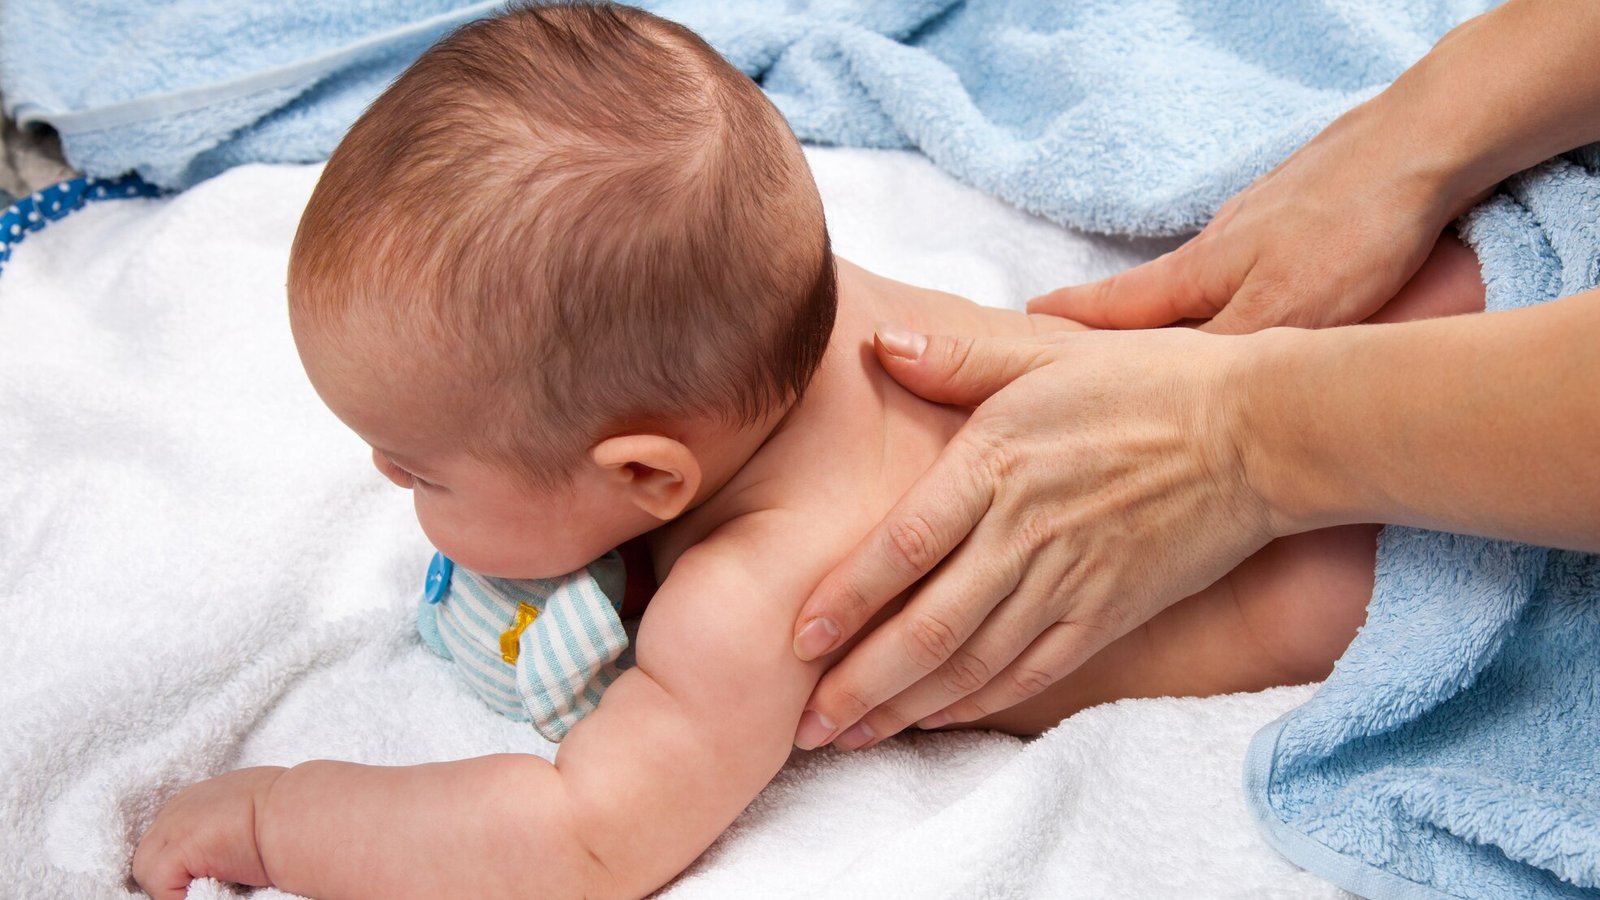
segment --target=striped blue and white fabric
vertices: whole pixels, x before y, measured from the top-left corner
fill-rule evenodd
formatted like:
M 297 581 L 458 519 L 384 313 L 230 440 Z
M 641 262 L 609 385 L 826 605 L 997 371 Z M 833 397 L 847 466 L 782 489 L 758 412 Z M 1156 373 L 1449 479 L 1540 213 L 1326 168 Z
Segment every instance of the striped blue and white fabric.
M 454 566 L 444 556 L 436 554 L 418 612 L 418 629 L 424 643 L 437 654 L 454 662 L 464 681 L 496 712 L 518 721 L 528 721 L 545 739 L 558 743 L 586 715 L 598 706 L 602 694 L 630 661 L 624 655 L 630 641 L 619 616 L 626 574 L 621 557 L 613 551 L 580 571 L 555 579 L 517 580 L 490 578 Z

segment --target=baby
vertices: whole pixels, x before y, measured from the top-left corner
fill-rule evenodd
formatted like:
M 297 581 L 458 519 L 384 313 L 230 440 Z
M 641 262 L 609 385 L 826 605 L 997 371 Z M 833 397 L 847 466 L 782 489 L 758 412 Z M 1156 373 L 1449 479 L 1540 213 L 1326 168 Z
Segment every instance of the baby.
M 794 618 L 807 594 L 931 463 L 969 414 L 913 397 L 879 369 L 870 346 L 877 321 L 927 332 L 1014 335 L 1081 327 L 1067 321 L 1000 311 L 877 276 L 832 256 L 819 197 L 798 143 L 759 89 L 686 29 L 635 10 L 601 4 L 518 9 L 465 27 L 429 51 L 365 112 L 328 163 L 293 242 L 288 287 L 294 336 L 308 376 L 329 409 L 372 446 L 375 466 L 413 494 L 420 527 L 445 556 L 482 577 L 548 578 L 575 570 L 643 534 L 661 581 L 636 634 L 636 661 L 566 737 L 555 764 L 530 755 L 503 755 L 408 767 L 376 767 L 329 761 L 235 771 L 188 788 L 169 802 L 143 836 L 132 869 L 155 898 L 181 897 L 190 879 L 205 876 L 315 896 L 640 896 L 671 880 L 713 841 L 785 763 L 807 695 L 834 657 L 804 664 L 790 651 Z M 1117 642 L 1050 691 L 976 725 L 1032 734 L 1085 706 L 1121 697 L 1244 691 L 1323 678 L 1362 621 L 1372 581 L 1374 527 L 1304 534 L 1271 545 L 1227 578 Z

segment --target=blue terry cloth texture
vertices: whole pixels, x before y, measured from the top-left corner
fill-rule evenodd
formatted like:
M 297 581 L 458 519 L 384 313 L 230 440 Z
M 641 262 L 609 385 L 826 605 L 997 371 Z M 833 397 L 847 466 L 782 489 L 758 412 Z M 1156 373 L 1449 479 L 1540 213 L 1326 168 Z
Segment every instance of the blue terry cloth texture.
M 1600 897 L 1600 556 L 1390 526 L 1381 537 L 1376 583 L 1366 624 L 1315 697 L 1256 735 L 1246 762 L 1246 787 L 1256 816 L 1269 840 L 1294 862 L 1358 893 L 1373 897 Z M 1481 260 L 1490 311 L 1526 306 L 1600 286 L 1600 145 L 1591 145 L 1517 176 L 1458 225 Z M 1519 464 L 1507 464 L 1505 478 L 1516 479 Z
M 1225 200 L 1345 110 L 1379 90 L 1424 53 L 1450 27 L 1491 5 L 1491 0 L 1333 0 L 1287 3 L 1259 0 L 652 0 L 639 4 L 693 27 L 766 89 L 804 141 L 920 150 L 956 176 L 1021 207 L 1075 227 L 1110 233 L 1172 234 L 1195 229 Z M 132 169 L 162 187 L 183 188 L 238 163 L 323 160 L 358 113 L 421 49 L 452 26 L 498 8 L 498 3 L 439 0 L 326 0 L 313 4 L 265 4 L 240 0 L 8 0 L 0 6 L 0 92 L 18 121 L 56 126 L 69 162 L 91 175 L 116 176 Z
M 803 139 L 815 142 L 919 149 L 953 174 L 1024 208 L 1076 227 L 1118 233 L 1174 233 L 1198 228 L 1224 201 L 1344 111 L 1384 87 L 1454 24 L 1490 6 L 1487 0 L 1329 0 L 1291 4 L 1263 0 L 745 0 L 662 0 L 644 5 L 695 28 L 765 87 Z M 1294 861 L 1346 887 L 1371 896 L 1600 896 L 1600 558 L 1506 543 L 1391 527 L 1383 536 L 1369 621 L 1315 699 L 1261 732 L 1247 764 L 1247 787 L 1267 837 Z M 69 160 L 94 175 L 135 169 L 160 185 L 182 187 L 239 162 L 320 160 L 362 107 L 424 44 L 453 24 L 493 8 L 414 0 L 335 0 L 302 9 L 225 0 L 153 2 L 9 0 L 0 9 L 0 88 L 21 120 L 50 122 L 60 129 Z M 1590 147 L 1521 175 L 1460 223 L 1482 262 L 1491 310 L 1526 305 L 1587 289 L 1600 281 L 1600 153 Z

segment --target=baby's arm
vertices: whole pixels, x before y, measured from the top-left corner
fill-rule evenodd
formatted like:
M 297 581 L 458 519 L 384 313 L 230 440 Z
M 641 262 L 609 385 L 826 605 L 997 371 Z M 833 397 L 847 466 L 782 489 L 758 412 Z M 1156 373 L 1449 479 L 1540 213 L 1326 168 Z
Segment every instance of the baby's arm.
M 777 532 L 752 521 L 763 516 L 775 528 L 781 515 L 766 513 L 739 521 L 684 555 L 656 596 L 640 629 L 637 666 L 610 685 L 601 704 L 564 741 L 555 766 L 533 756 L 505 755 L 409 767 L 376 767 L 325 761 L 310 762 L 276 775 L 253 810 L 254 841 L 264 879 L 282 889 L 319 897 L 396 896 L 639 896 L 673 878 L 715 839 L 781 767 L 790 752 L 794 725 L 821 667 L 798 662 L 790 650 L 790 622 L 821 566 L 754 571 L 779 543 L 760 543 L 760 532 L 792 542 L 794 525 Z M 181 895 L 189 876 L 242 877 L 204 864 L 204 856 L 250 859 L 236 845 L 196 849 L 216 827 L 186 819 L 187 834 L 162 825 L 166 809 L 142 842 L 134 871 L 141 883 Z M 248 810 L 254 801 L 235 797 L 228 808 Z

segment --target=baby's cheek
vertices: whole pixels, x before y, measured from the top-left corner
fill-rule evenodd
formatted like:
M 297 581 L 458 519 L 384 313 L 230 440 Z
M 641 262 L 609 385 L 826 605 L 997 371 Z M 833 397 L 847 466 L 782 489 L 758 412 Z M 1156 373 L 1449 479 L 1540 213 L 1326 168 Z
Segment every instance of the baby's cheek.
M 431 497 L 419 492 L 415 502 L 418 521 L 429 542 L 457 565 L 484 576 L 506 578 L 524 578 L 547 577 L 565 572 L 547 571 L 539 558 L 547 548 L 522 536 L 517 523 L 503 521 L 453 502 L 447 497 Z
M 461 524 L 448 506 L 421 489 L 413 492 L 415 514 L 423 533 L 435 548 L 458 565 L 477 571 L 481 570 L 481 555 L 475 547 L 470 535 L 463 534 Z
M 609 535 L 604 523 L 588 521 L 577 511 L 528 502 L 487 502 L 438 488 L 420 487 L 413 491 L 415 513 L 423 532 L 434 547 L 459 566 L 485 576 L 518 579 L 553 578 L 573 572 L 591 563 L 632 534 Z

